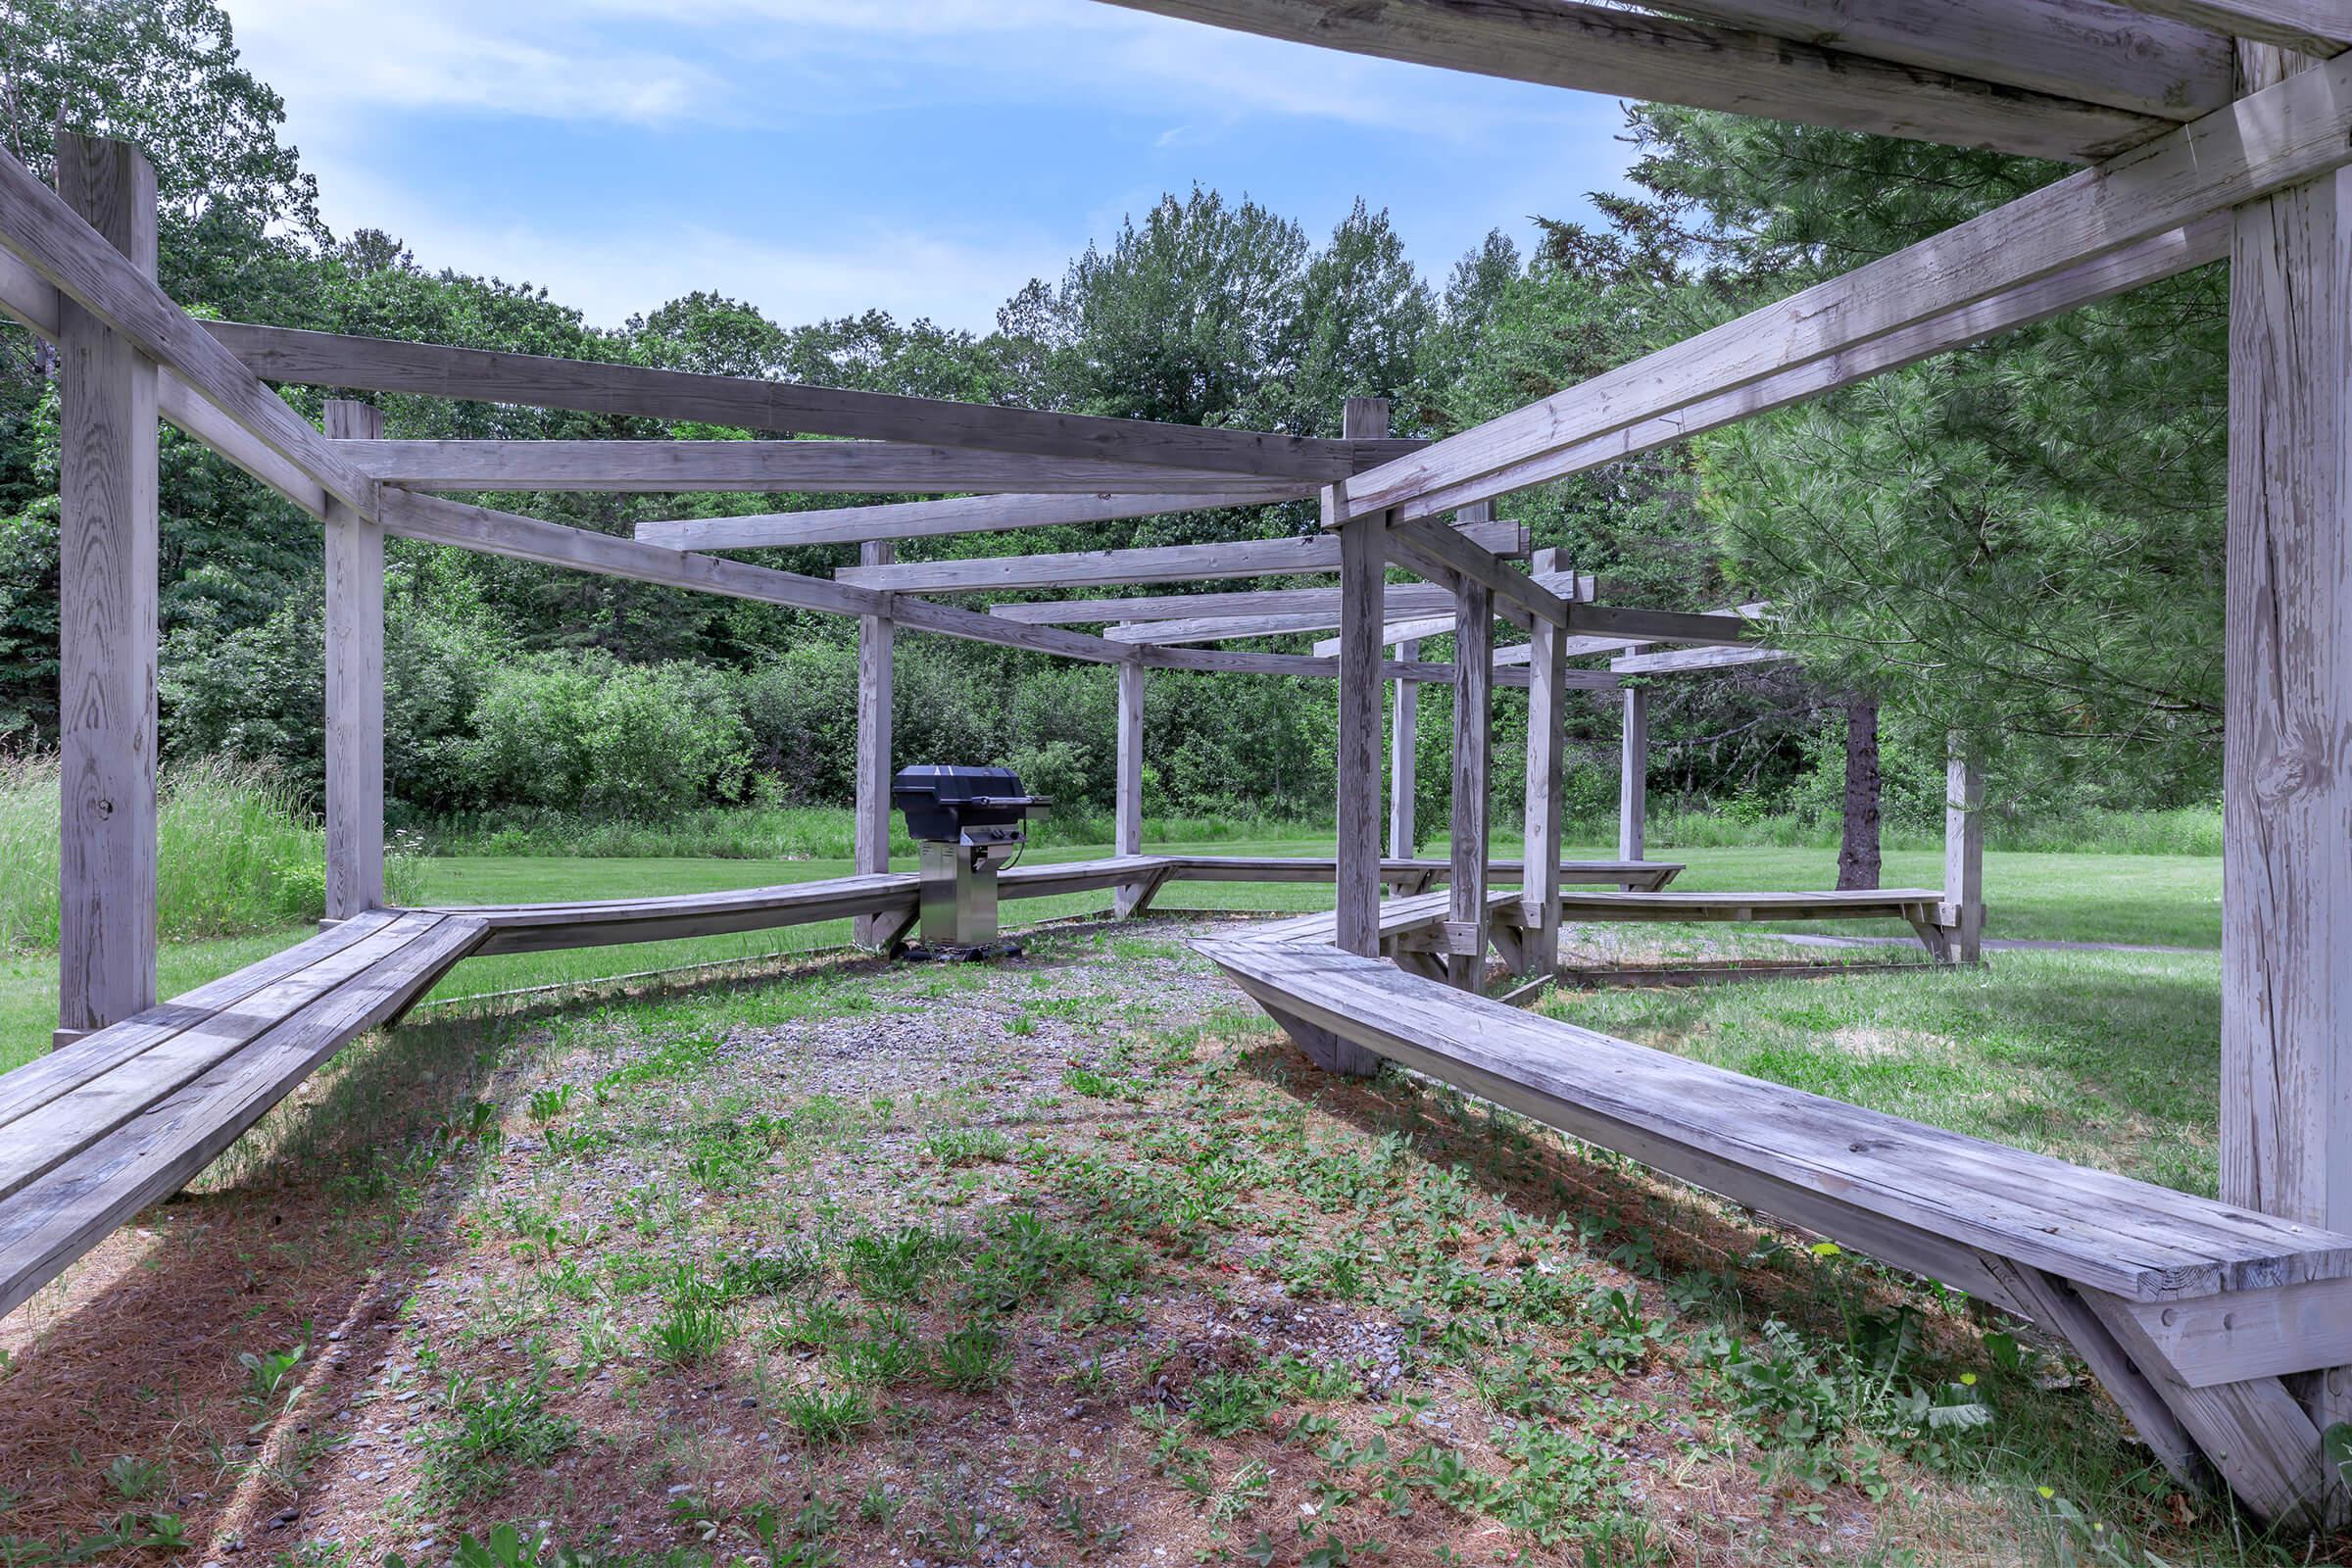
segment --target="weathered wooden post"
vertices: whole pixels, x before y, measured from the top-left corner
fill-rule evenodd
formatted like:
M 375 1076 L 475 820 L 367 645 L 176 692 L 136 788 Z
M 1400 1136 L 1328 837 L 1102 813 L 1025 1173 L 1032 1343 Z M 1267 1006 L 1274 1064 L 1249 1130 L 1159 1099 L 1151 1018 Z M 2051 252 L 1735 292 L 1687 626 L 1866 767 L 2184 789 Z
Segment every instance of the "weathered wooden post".
M 1121 857 L 1141 855 L 1143 840 L 1144 696 L 1145 670 L 1138 648 L 1118 663 L 1114 853 Z M 1154 879 L 1117 885 L 1113 895 L 1113 915 L 1124 920 L 1138 912 L 1154 889 Z
M 1984 910 L 1983 889 L 1983 772 L 1960 736 L 1953 736 L 1947 760 L 1944 899 L 1940 918 L 1947 932 L 1948 960 L 1967 964 L 1981 960 Z
M 893 689 L 895 622 L 888 614 L 868 614 L 859 618 L 858 725 L 855 790 L 854 867 L 858 874 L 882 874 L 890 869 Z M 860 947 L 875 948 L 886 942 L 902 922 L 893 915 L 859 915 L 854 921 L 854 938 Z M 861 566 L 887 565 L 895 561 L 895 543 L 871 539 L 860 544 Z
M 1417 682 L 1401 678 L 1395 681 L 1392 700 L 1388 855 L 1394 859 L 1410 859 L 1416 854 Z M 1396 657 L 1401 662 L 1412 662 L 1418 659 L 1418 641 L 1405 641 L 1396 646 Z
M 1645 688 L 1628 685 L 1621 693 L 1621 738 L 1618 858 L 1637 862 L 1644 858 L 1648 736 Z
M 2221 1187 L 2224 1200 L 2316 1226 L 2352 1231 L 2352 171 L 2340 171 L 2235 209 L 2232 242 L 2227 572 Z M 2239 45 L 2243 90 L 2256 91 L 2319 62 L 2258 45 Z M 2322 1425 L 2352 1418 L 2352 1382 L 2342 1370 L 2309 1395 Z
M 384 905 L 384 535 L 379 524 L 331 500 L 324 531 L 324 706 L 325 711 L 326 917 L 339 920 Z M 329 399 L 324 406 L 324 434 L 334 439 L 378 439 L 383 435 L 382 412 L 360 401 Z
M 1560 925 L 1559 889 L 1566 669 L 1563 627 L 1539 615 L 1531 628 L 1530 673 L 1522 863 L 1523 936 L 1522 971 L 1540 978 L 1551 976 L 1557 966 Z M 1532 564 L 1538 573 L 1559 569 L 1557 551 L 1539 552 Z
M 125 340 L 68 297 L 60 311 L 60 706 L 61 829 L 60 993 L 58 1044 L 133 1015 L 156 1002 L 156 783 L 159 564 L 157 368 Z M 157 271 L 156 181 L 151 165 L 131 144 L 60 131 L 56 135 L 57 188 L 62 199 L 146 275 Z
M 1492 588 L 1463 576 L 1456 583 L 1450 834 L 1449 909 L 1446 943 L 1447 979 L 1457 988 L 1480 990 L 1490 938 L 1487 894 L 1489 805 L 1494 612 Z M 1461 509 L 1459 520 L 1464 523 L 1490 520 L 1493 510 L 1491 502 Z

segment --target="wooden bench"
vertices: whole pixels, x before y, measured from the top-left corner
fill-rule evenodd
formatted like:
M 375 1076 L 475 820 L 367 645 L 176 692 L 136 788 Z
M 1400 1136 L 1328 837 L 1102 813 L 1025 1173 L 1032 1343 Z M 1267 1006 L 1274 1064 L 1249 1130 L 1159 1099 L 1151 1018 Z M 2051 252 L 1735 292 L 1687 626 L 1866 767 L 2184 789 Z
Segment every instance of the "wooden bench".
M 2065 1336 L 2128 1413 L 2143 1440 L 2185 1482 L 2209 1464 L 2268 1518 L 2319 1518 L 2330 1484 L 2317 1423 L 2281 1378 L 2352 1367 L 2352 1239 L 1804 1093 L 1538 1016 L 1326 946 L 1239 937 L 1195 945 L 1286 1027 L 1331 1036 L 1900 1267 L 1955 1286 Z
M 344 1043 L 404 1013 L 451 965 L 476 949 L 489 929 L 486 921 L 429 911 L 375 911 L 344 921 L 287 951 L 81 1039 L 0 1077 L 0 1313 L 16 1307 L 118 1225 L 184 1185 Z
M 1903 920 L 1912 926 L 1926 950 L 1940 961 L 1951 957 L 1949 935 L 1952 923 L 1940 889 L 1891 889 L 1802 891 L 1670 890 L 1609 891 L 1571 889 L 1561 893 L 1563 922 L 1738 922 L 1822 920 Z
M 1451 914 L 1451 892 L 1440 891 L 1388 900 L 1378 906 L 1376 926 L 1382 954 L 1412 972 L 1433 976 L 1443 970 L 1433 959 L 1445 950 L 1442 940 L 1430 940 L 1442 932 Z M 1332 945 L 1337 941 L 1337 911 L 1320 911 L 1252 929 L 1250 940 L 1282 944 Z M 1522 895 L 1512 890 L 1491 890 L 1486 898 L 1494 934 L 1505 945 L 1512 943 L 1523 912 Z

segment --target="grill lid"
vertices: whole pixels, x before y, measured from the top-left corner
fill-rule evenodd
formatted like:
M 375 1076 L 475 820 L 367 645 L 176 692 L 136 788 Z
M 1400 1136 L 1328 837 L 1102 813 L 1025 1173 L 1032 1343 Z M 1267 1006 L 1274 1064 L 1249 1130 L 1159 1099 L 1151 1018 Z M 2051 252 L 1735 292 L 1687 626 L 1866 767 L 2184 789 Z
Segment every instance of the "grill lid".
M 892 804 L 906 815 L 909 834 L 917 839 L 955 841 L 967 826 L 1015 826 L 1051 804 L 1044 798 L 1027 795 L 1015 771 L 1005 767 L 929 764 L 902 768 L 892 779 Z

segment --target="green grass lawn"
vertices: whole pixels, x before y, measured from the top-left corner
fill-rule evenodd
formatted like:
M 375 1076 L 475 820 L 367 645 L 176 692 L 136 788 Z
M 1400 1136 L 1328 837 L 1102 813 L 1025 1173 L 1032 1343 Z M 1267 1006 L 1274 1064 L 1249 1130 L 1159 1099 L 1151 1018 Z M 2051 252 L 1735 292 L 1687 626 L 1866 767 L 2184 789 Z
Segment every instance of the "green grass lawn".
M 1989 934 L 2001 937 L 2137 943 L 2219 949 L 2221 862 L 2211 858 L 1990 853 L 1985 857 Z M 812 880 L 849 874 L 847 861 L 515 857 L 436 858 L 423 862 L 423 896 L 435 903 L 502 903 L 652 896 Z M 686 941 L 474 959 L 459 965 L 433 995 L 442 999 L 833 946 L 850 939 L 846 921 Z M 1826 887 L 1834 878 L 1834 853 L 1820 848 L 1660 848 L 1651 857 L 1688 862 L 1678 887 L 1742 889 Z M 44 1050 L 54 1023 L 56 972 L 54 954 L 0 956 L 0 1067 L 14 1066 Z M 301 936 L 291 927 L 284 932 L 167 946 L 160 958 L 161 991 L 169 997 L 251 962 Z M 1284 911 L 1328 907 L 1332 893 L 1321 885 L 1176 884 L 1163 891 L 1157 906 L 1169 910 L 1215 908 Z M 1896 851 L 1886 858 L 1886 885 L 1936 886 L 1942 878 L 1939 855 Z M 1050 919 L 1102 908 L 1108 894 L 1092 894 L 1008 905 L 1008 918 L 1019 921 Z M 1201 846 L 1206 854 L 1329 856 L 1329 839 L 1293 838 Z M 1032 852 L 1033 862 L 1102 858 L 1109 846 L 1076 846 Z M 1801 929 L 1907 935 L 1900 925 L 1846 925 Z M 1611 846 L 1578 845 L 1567 852 L 1577 858 L 1614 858 Z M 1424 854 L 1444 855 L 1443 841 L 1424 847 Z

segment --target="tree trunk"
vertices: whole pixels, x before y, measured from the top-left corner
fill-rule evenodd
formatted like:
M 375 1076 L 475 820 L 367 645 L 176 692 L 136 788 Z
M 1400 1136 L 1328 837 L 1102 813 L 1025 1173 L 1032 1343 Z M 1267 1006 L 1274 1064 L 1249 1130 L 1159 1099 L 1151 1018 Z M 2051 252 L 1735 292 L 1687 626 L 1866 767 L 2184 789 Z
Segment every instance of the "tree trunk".
M 1841 839 L 1836 884 L 1838 889 L 1877 889 L 1881 878 L 1881 776 L 1879 747 L 1879 709 L 1875 699 L 1858 695 L 1849 698 L 1846 705 L 1846 739 Z

